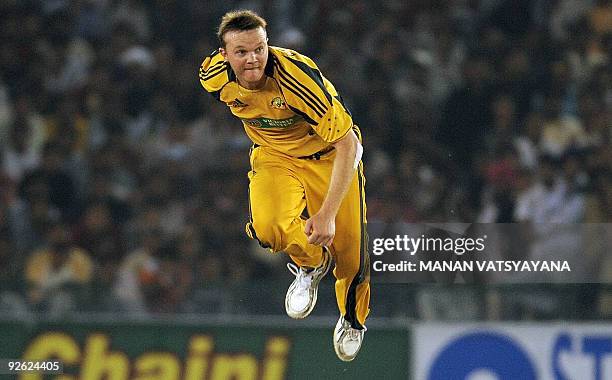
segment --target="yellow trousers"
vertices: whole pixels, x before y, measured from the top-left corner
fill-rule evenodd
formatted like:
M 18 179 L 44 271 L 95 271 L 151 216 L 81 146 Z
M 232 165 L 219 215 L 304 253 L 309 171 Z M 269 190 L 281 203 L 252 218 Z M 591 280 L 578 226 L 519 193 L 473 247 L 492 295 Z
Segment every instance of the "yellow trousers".
M 250 221 L 247 225 L 247 234 L 252 238 L 258 240 L 261 245 L 275 252 L 285 251 L 298 266 L 316 267 L 322 263 L 322 248 L 308 243 L 304 232 L 305 222 L 303 215 L 304 210 L 310 215 L 314 215 L 320 208 L 328 190 L 335 154 L 333 150 L 317 159 L 294 158 L 265 147 L 257 147 L 251 150 L 251 170 L 249 174 Z M 366 227 L 365 180 L 361 162 L 336 217 L 336 233 L 330 251 L 335 261 L 334 275 L 336 279 L 335 288 L 337 303 L 341 314 L 356 328 L 363 326 L 369 312 L 370 284 L 369 259 Z

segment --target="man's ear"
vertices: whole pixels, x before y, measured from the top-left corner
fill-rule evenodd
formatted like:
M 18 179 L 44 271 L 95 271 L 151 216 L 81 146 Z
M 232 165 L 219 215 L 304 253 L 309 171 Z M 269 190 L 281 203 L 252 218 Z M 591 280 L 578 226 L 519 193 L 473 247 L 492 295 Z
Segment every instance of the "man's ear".
M 225 49 L 223 48 L 219 48 L 219 51 L 221 55 L 222 55 L 225 60 L 227 60 L 227 53 Z

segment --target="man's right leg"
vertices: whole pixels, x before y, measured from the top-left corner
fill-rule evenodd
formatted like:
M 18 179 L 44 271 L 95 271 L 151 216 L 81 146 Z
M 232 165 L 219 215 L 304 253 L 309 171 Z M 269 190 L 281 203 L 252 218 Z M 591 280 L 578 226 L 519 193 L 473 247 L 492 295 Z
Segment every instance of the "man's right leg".
M 308 244 L 304 229 L 305 222 L 301 218 L 305 203 L 303 188 L 299 181 L 286 169 L 278 167 L 271 167 L 249 172 L 250 179 L 249 194 L 251 220 L 247 225 L 247 234 L 258 241 L 263 247 L 268 248 L 275 252 L 285 251 L 298 266 L 315 267 L 322 262 L 321 248 L 314 245 Z
M 306 204 L 303 186 L 293 174 L 288 162 L 284 158 L 264 153 L 259 147 L 252 152 L 251 161 L 253 170 L 249 174 L 250 183 L 249 194 L 251 220 L 247 225 L 247 233 L 250 237 L 258 240 L 261 245 L 275 252 L 285 251 L 296 265 L 288 264 L 290 269 L 296 278 L 289 288 L 285 303 L 288 315 L 294 318 L 304 318 L 311 312 L 316 302 L 318 284 L 331 265 L 331 256 L 320 247 L 308 243 L 304 232 L 305 222 L 301 217 Z

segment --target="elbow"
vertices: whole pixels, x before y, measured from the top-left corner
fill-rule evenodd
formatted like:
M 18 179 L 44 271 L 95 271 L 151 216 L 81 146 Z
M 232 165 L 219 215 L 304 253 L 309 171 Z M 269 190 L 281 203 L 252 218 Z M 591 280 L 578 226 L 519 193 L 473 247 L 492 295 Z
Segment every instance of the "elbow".
M 337 157 L 342 157 L 344 160 L 354 162 L 354 168 L 356 169 L 363 153 L 363 149 L 359 140 L 353 131 L 351 131 L 340 140 L 334 144 L 334 146 L 337 152 Z
M 355 134 L 351 129 L 344 137 L 333 144 L 334 148 L 339 152 L 345 152 L 350 155 L 352 155 L 357 152 L 360 142 Z

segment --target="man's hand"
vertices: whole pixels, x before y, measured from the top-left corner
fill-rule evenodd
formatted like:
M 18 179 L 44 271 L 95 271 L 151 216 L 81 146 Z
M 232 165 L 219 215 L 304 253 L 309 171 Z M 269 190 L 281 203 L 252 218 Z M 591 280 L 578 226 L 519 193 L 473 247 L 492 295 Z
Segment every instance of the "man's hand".
M 335 215 L 329 215 L 319 212 L 307 220 L 306 223 L 304 232 L 308 237 L 308 243 L 328 247 L 332 244 L 335 233 Z

